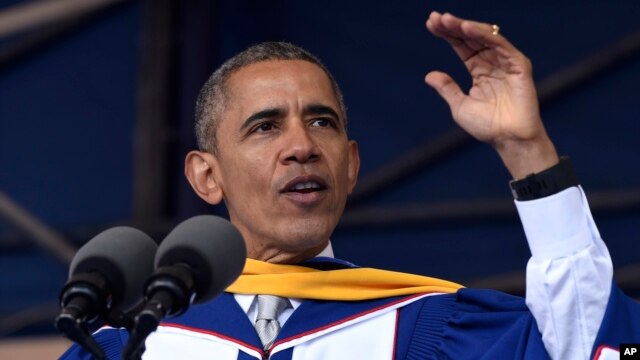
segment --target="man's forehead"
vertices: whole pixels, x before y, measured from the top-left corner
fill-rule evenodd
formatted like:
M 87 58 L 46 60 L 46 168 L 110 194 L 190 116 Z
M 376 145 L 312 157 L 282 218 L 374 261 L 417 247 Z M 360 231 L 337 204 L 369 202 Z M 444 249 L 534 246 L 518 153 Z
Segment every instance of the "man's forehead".
M 324 103 L 328 106 L 339 106 L 338 99 L 329 77 L 321 67 L 313 63 L 303 60 L 268 60 L 254 63 L 244 66 L 231 75 L 226 84 L 228 92 L 226 108 L 230 109 L 238 105 L 257 107 L 278 107 L 285 106 L 288 99 L 282 98 L 278 90 L 285 90 L 295 91 L 295 93 L 286 93 L 286 95 L 298 95 L 313 103 Z

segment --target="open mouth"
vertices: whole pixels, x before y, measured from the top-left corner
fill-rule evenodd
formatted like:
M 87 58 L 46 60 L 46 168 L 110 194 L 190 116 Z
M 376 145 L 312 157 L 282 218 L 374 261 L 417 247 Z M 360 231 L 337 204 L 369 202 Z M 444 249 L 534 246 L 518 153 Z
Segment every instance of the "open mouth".
M 288 183 L 281 191 L 283 193 L 294 193 L 307 194 L 315 192 L 322 191 L 327 189 L 326 183 L 321 179 L 316 176 L 299 176 Z
M 326 186 L 323 185 L 318 182 L 314 181 L 306 181 L 308 182 L 303 182 L 297 183 L 287 188 L 286 192 L 309 193 L 326 189 Z

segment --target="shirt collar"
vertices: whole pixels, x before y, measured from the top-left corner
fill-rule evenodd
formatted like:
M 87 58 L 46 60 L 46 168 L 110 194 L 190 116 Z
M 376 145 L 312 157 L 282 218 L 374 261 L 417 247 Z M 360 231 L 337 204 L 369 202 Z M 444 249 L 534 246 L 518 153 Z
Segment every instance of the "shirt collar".
M 253 294 L 233 294 L 236 300 L 244 312 L 248 314 L 254 304 L 257 295 Z M 293 298 L 288 298 L 294 310 L 302 304 L 302 300 Z
M 327 245 L 320 253 L 315 256 L 318 257 L 326 257 L 335 258 L 334 253 L 332 248 L 331 241 L 329 241 Z

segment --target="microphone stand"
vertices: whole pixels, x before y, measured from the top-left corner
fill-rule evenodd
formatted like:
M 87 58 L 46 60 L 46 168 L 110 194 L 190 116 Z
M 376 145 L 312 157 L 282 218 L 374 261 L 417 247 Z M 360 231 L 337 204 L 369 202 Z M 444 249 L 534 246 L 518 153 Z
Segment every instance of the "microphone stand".
M 63 333 L 66 337 L 80 345 L 98 359 L 106 359 L 105 353 L 89 333 L 86 327 L 86 323 L 95 320 L 98 313 L 103 313 L 106 306 L 106 295 L 108 292 L 108 283 L 104 277 L 96 273 L 75 274 L 65 285 L 61 293 L 61 303 L 62 311 L 56 318 L 54 324 L 57 330 Z M 89 314 L 97 314 L 90 318 Z
M 57 330 L 92 354 L 94 358 L 102 360 L 107 358 L 103 350 L 88 331 L 86 324 L 94 321 L 99 318 L 104 320 L 112 327 L 119 328 L 123 327 L 130 331 L 133 327 L 133 319 L 122 311 L 114 308 L 110 308 L 109 300 L 106 295 L 108 291 L 108 281 L 98 273 L 83 273 L 74 275 L 67 283 L 61 291 L 61 313 L 56 317 L 54 324 Z M 95 314 L 90 318 L 89 314 Z
M 145 350 L 144 342 L 151 333 L 156 330 L 161 320 L 168 315 L 179 315 L 186 310 L 195 296 L 194 285 L 194 270 L 185 264 L 179 264 L 159 268 L 150 279 L 146 287 L 145 293 L 146 303 L 144 307 L 135 318 L 135 322 L 128 341 L 122 352 L 122 360 L 139 360 Z

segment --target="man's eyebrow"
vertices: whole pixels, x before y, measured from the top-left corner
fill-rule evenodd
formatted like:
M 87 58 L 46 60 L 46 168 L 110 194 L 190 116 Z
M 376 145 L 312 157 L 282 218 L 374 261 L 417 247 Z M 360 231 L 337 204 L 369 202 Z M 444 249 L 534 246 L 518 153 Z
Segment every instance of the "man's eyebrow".
M 341 122 L 341 118 L 335 110 L 329 106 L 324 105 L 320 104 L 310 104 L 305 107 L 304 112 L 305 115 L 331 115 L 337 120 Z
M 278 117 L 282 116 L 285 112 L 282 108 L 268 108 L 263 110 L 262 110 L 255 113 L 250 116 L 245 120 L 240 129 L 243 130 L 249 127 L 254 123 L 264 119 Z

